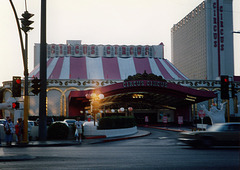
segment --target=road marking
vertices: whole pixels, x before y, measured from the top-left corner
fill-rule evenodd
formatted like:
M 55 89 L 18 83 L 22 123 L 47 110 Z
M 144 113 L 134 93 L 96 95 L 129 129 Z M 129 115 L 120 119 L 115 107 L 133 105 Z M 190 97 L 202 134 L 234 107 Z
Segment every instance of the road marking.
M 169 137 L 157 137 L 160 139 L 167 139 Z

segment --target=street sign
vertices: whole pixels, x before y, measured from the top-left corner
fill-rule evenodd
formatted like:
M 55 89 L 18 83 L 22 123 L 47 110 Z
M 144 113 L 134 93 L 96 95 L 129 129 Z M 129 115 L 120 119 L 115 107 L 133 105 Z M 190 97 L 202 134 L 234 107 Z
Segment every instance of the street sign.
M 148 116 L 145 116 L 145 121 L 146 123 L 149 122 Z
M 200 118 L 204 118 L 206 115 L 204 111 L 203 110 L 199 110 L 198 113 L 198 114 Z
M 204 111 L 203 110 L 199 110 L 198 113 L 199 117 L 201 118 L 202 130 L 203 132 L 203 119 L 205 116 L 206 115 Z
M 168 120 L 167 116 L 163 116 L 163 123 L 167 123 L 168 121 Z
M 179 125 L 183 124 L 183 116 L 178 116 L 178 124 L 181 124 Z

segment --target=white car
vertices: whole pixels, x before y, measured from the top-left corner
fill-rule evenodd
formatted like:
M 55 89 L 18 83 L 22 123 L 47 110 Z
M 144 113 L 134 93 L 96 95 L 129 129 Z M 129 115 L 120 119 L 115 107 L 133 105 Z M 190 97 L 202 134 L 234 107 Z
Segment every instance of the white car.
M 4 119 L 0 119 L 0 124 L 4 125 L 4 124 L 6 120 Z
M 35 122 L 30 120 L 28 120 L 28 126 L 32 126 L 31 127 L 35 126 Z
M 63 123 L 64 122 L 65 122 L 70 126 L 74 126 L 74 125 L 76 121 L 75 119 L 64 119 Z

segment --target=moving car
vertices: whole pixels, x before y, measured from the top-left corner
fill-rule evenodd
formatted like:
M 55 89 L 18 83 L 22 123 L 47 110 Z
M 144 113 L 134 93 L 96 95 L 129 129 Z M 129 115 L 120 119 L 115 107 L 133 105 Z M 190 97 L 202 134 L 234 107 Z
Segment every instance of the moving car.
M 196 147 L 201 147 L 220 146 L 227 145 L 236 146 L 240 146 L 240 124 L 239 122 L 233 123 L 234 122 L 230 123 L 223 123 L 215 124 L 205 131 L 204 131 L 184 132 L 180 133 L 178 140 L 189 145 Z

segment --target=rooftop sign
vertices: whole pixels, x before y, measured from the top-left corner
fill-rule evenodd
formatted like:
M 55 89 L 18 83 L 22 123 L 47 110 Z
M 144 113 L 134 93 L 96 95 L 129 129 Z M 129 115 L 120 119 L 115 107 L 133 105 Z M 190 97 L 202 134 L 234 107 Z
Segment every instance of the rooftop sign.
M 66 56 L 81 57 L 85 56 L 92 57 L 120 57 L 124 58 L 133 57 L 150 57 L 163 58 L 163 44 L 151 46 L 147 45 L 143 46 L 140 45 L 136 46 L 132 45 L 128 46 L 124 45 L 100 45 L 70 44 L 49 44 L 47 47 L 47 54 L 48 58 L 53 57 L 62 57 Z

